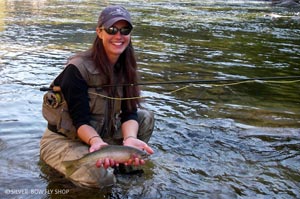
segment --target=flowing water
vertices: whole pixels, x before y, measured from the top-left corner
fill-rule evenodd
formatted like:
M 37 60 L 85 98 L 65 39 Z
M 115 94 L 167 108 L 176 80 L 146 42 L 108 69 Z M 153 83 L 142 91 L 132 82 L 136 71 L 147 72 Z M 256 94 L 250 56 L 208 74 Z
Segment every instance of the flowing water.
M 100 9 L 109 4 L 122 4 L 131 12 L 134 23 L 133 41 L 138 60 L 142 82 L 156 82 L 194 80 L 216 80 L 280 76 L 300 76 L 300 9 L 275 6 L 266 1 L 186 0 L 139 0 L 135 1 L 117 0 L 96 1 L 86 0 L 0 0 L 0 194 L 0 198 L 176 198 L 300 198 L 300 83 L 290 81 L 278 82 L 257 81 L 234 85 L 193 84 L 189 85 L 179 84 L 142 86 L 143 96 L 147 97 L 144 106 L 155 112 L 156 124 L 153 136 L 150 141 L 155 153 L 143 168 L 145 174 L 134 176 L 118 176 L 116 186 L 103 190 L 79 189 L 39 160 L 39 141 L 47 124 L 41 114 L 41 107 L 43 92 L 39 91 L 40 87 L 47 86 L 62 69 L 67 58 L 74 53 L 89 48 L 95 36 L 95 26 Z

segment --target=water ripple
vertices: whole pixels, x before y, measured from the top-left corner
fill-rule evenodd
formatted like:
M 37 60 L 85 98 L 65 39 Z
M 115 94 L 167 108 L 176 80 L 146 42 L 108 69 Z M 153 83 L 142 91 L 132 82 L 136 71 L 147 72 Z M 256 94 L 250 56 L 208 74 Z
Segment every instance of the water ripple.
M 300 138 L 299 123 L 299 84 L 276 84 L 261 82 L 233 86 L 204 84 L 186 86 L 177 84 L 143 86 L 142 95 L 147 97 L 144 106 L 155 113 L 156 123 L 154 133 L 149 143 L 155 152 L 143 168 L 145 172 L 140 176 L 118 176 L 118 184 L 109 190 L 87 190 L 76 187 L 39 160 L 39 141 L 47 124 L 40 113 L 43 93 L 39 91 L 39 87 L 49 85 L 53 79 L 63 68 L 68 57 L 78 51 L 88 48 L 95 37 L 95 22 L 100 10 L 106 3 L 98 1 L 54 1 L 19 1 L 9 0 L 0 3 L 0 35 L 1 39 L 0 54 L 0 158 L 1 197 L 5 188 L 15 187 L 22 188 L 54 189 L 64 187 L 71 192 L 67 195 L 40 195 L 36 197 L 58 197 L 149 198 L 300 198 L 299 187 L 300 156 L 299 151 Z M 300 49 L 297 43 L 299 36 L 299 17 L 295 11 L 286 9 L 274 8 L 266 1 L 201 1 L 191 0 L 170 2 L 166 0 L 156 1 L 129 1 L 114 0 L 110 3 L 124 5 L 131 11 L 134 24 L 132 40 L 136 50 L 142 82 L 158 82 L 202 79 L 209 80 L 240 79 L 259 76 L 270 76 L 299 75 L 299 56 Z

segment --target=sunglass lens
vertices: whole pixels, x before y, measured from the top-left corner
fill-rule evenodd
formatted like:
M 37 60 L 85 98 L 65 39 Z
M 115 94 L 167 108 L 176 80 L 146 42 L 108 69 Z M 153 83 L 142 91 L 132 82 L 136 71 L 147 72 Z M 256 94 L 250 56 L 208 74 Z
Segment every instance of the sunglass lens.
M 133 28 L 127 27 L 119 29 L 115 27 L 111 26 L 113 27 L 110 27 L 104 30 L 109 34 L 112 35 L 118 34 L 117 33 L 119 30 L 122 35 L 126 35 L 130 34 L 130 33 L 132 29 Z
M 106 31 L 107 33 L 111 35 L 115 35 L 118 31 L 119 30 L 115 27 L 109 27 L 111 28 L 107 28 Z
M 131 30 L 131 28 L 122 28 L 121 27 L 120 32 L 122 35 L 126 35 L 130 34 Z

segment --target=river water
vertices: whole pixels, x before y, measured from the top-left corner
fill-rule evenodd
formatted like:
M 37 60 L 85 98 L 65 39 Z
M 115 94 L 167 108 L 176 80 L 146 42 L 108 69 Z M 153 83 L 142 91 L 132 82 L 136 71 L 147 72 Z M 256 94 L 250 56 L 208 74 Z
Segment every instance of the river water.
M 95 36 L 94 30 L 98 15 L 104 6 L 111 4 L 122 4 L 131 12 L 134 23 L 133 40 L 138 60 L 142 82 L 156 82 L 194 80 L 218 80 L 281 76 L 300 76 L 300 9 L 273 6 L 268 1 L 184 0 L 139 0 L 135 1 L 117 0 L 96 1 L 86 0 L 0 0 L 0 194 L 0 198 L 176 198 L 300 198 L 300 83 L 293 81 L 254 81 L 236 85 L 212 84 L 160 84 L 142 87 L 146 100 L 143 106 L 155 112 L 156 122 L 154 134 L 149 143 L 156 151 L 144 167 L 144 175 L 130 176 L 117 176 L 118 181 L 116 185 L 104 190 L 87 190 L 76 187 L 39 160 L 39 141 L 47 124 L 41 114 L 41 107 L 43 92 L 39 91 L 40 87 L 47 86 L 62 69 L 67 58 L 74 53 L 89 47 Z

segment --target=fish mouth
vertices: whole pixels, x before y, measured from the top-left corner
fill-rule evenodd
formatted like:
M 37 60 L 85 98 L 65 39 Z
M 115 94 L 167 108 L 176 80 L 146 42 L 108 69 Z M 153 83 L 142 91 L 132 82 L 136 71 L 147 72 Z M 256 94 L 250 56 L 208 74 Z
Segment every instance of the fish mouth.
M 150 155 L 148 153 L 144 152 L 141 156 L 141 158 L 145 159 L 149 157 Z

